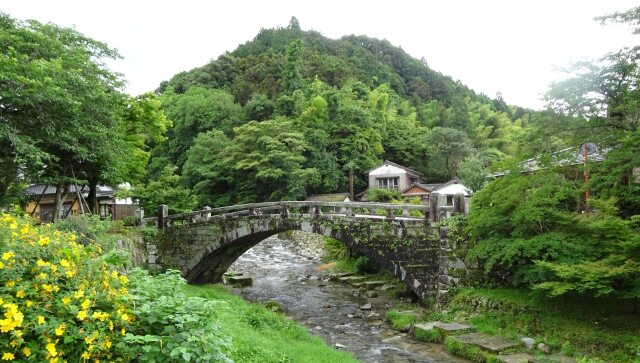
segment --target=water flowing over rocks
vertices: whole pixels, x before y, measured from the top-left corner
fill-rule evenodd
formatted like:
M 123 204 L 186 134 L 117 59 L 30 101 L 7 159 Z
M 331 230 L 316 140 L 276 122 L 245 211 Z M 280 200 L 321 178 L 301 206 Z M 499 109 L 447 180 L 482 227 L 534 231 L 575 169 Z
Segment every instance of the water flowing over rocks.
M 286 315 L 306 326 L 311 333 L 320 337 L 329 345 L 350 352 L 361 361 L 381 363 L 427 362 L 460 363 L 469 361 L 454 356 L 444 351 L 441 345 L 419 342 L 412 337 L 393 330 L 384 320 L 384 311 L 392 305 L 393 299 L 382 293 L 370 294 L 365 286 L 355 287 L 335 280 L 352 275 L 344 274 L 337 275 L 327 271 L 316 271 L 317 267 L 323 264 L 322 257 L 323 237 L 302 232 L 296 232 L 266 239 L 248 251 L 232 265 L 229 271 L 236 271 L 253 278 L 253 285 L 241 288 L 241 295 L 249 301 L 258 302 L 274 301 L 282 305 Z M 373 284 L 375 289 L 383 290 L 383 286 Z

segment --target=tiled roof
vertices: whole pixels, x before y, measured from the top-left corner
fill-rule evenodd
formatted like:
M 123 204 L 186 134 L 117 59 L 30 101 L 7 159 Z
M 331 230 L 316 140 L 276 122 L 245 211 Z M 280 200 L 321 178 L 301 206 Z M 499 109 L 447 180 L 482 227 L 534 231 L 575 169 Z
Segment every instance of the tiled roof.
M 386 164 L 387 164 L 403 169 L 409 173 L 412 174 L 419 176 L 422 176 L 422 174 L 412 169 L 393 162 L 386 159 L 383 163 L 373 168 L 368 170 L 366 173 L 368 174 L 372 171 Z
M 350 197 L 348 193 L 335 193 L 331 194 L 321 194 L 308 196 L 306 200 L 309 201 L 333 202 L 343 202 L 346 198 Z
M 55 195 L 56 191 L 56 187 L 47 185 L 35 184 L 31 184 L 27 189 L 24 194 L 30 196 L 51 195 Z M 97 197 L 108 197 L 113 196 L 114 191 L 112 187 L 105 185 L 97 185 Z M 89 187 L 85 185 L 82 189 L 76 185 L 70 185 L 68 191 L 69 194 L 75 194 L 80 189 L 82 193 L 89 193 Z

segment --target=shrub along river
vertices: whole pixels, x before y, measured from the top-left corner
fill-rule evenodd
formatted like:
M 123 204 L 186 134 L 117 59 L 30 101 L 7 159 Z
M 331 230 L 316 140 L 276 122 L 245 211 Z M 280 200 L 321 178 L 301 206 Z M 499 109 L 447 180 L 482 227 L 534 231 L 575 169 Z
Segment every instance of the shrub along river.
M 286 315 L 307 327 L 310 332 L 322 338 L 328 345 L 348 351 L 363 362 L 386 362 L 390 363 L 409 362 L 447 362 L 460 363 L 469 361 L 454 356 L 443 350 L 442 345 L 419 342 L 409 335 L 395 331 L 384 321 L 384 312 L 397 301 L 383 294 L 379 297 L 369 298 L 359 293 L 356 288 L 339 282 L 328 281 L 328 273 L 315 271 L 322 262 L 319 248 L 289 238 L 279 238 L 274 236 L 263 241 L 248 251 L 232 265 L 229 271 L 237 271 L 253 278 L 253 285 L 242 288 L 240 293 L 247 301 L 264 303 L 270 301 L 276 301 L 284 307 Z M 360 309 L 367 304 L 371 304 L 371 310 Z

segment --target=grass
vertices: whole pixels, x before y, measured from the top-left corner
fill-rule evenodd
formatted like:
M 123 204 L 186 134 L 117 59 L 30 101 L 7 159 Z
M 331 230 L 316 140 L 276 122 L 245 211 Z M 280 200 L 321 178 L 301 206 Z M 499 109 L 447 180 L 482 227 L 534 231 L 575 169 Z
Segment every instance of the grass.
M 474 325 L 479 332 L 516 339 L 524 335 L 534 338 L 538 342 L 544 342 L 554 351 L 561 351 L 566 354 L 579 357 L 585 354 L 612 362 L 639 362 L 636 352 L 640 352 L 640 317 L 634 310 L 633 302 L 611 299 L 604 299 L 581 297 L 550 298 L 527 290 L 469 288 L 460 290 L 447 307 L 447 315 L 458 320 L 465 320 Z
M 220 309 L 215 319 L 219 323 L 221 332 L 225 336 L 231 337 L 232 345 L 228 355 L 236 362 L 277 363 L 310 362 L 329 362 L 333 363 L 352 362 L 358 361 L 346 352 L 335 350 L 327 346 L 320 338 L 310 335 L 305 328 L 290 320 L 286 316 L 270 311 L 265 307 L 261 305 L 247 303 L 243 299 L 228 292 L 226 287 L 218 285 L 208 285 L 196 286 L 190 285 L 185 287 L 185 294 L 189 296 L 197 296 L 220 301 Z
M 411 329 L 419 319 L 418 314 L 413 312 L 402 312 L 396 309 L 392 309 L 385 312 L 385 317 L 390 323 L 393 329 L 401 331 L 407 331 Z
M 476 346 L 471 345 L 463 343 L 450 337 L 445 339 L 444 344 L 445 350 L 449 351 L 449 352 L 458 356 L 466 358 L 478 363 L 499 363 L 500 361 L 493 355 L 487 352 Z

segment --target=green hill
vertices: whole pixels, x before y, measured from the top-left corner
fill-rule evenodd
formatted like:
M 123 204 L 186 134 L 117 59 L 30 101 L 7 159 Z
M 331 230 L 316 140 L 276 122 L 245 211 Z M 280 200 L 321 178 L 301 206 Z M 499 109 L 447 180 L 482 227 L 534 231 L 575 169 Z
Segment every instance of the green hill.
M 514 140 L 530 120 L 532 111 L 507 105 L 501 98 L 491 99 L 428 67 L 426 61 L 413 58 L 387 41 L 352 35 L 335 40 L 327 38 L 315 31 L 302 31 L 293 17 L 287 28 L 262 29 L 255 38 L 205 65 L 176 75 L 160 85 L 165 111 L 174 123 L 167 140 L 156 148 L 150 165 L 151 175 L 171 174 L 166 165 L 173 165 L 182 182 L 194 191 L 200 204 L 214 205 L 285 198 L 301 198 L 308 194 L 346 191 L 348 170 L 354 171 L 358 191 L 367 187 L 364 172 L 386 158 L 423 172 L 427 181 L 442 181 L 459 175 L 472 185 L 478 184 L 477 177 L 487 165 L 515 152 Z

